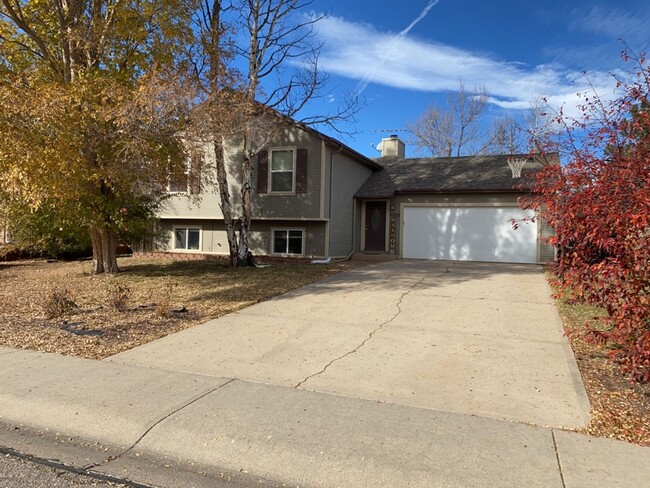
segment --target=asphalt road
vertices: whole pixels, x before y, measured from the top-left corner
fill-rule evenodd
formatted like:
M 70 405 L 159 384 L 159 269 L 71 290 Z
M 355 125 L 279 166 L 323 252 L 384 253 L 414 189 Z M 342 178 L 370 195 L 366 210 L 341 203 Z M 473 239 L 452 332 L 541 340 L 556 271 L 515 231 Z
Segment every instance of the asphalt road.
M 61 469 L 56 465 L 45 460 L 32 457 L 0 446 L 0 488 L 69 488 L 88 487 L 111 488 L 185 488 L 190 485 L 182 481 L 174 480 L 159 481 L 163 484 L 154 484 L 141 479 L 139 483 L 125 480 L 113 479 L 98 474 L 97 477 L 77 472 L 72 469 Z M 288 488 L 296 485 L 282 483 L 278 484 L 248 477 L 244 475 L 237 474 L 222 480 L 212 479 L 207 478 L 196 485 L 191 482 L 191 486 L 215 488 Z
M 75 487 L 128 488 L 132 486 L 102 480 L 58 469 L 3 453 L 0 457 L 0 488 L 70 488 Z

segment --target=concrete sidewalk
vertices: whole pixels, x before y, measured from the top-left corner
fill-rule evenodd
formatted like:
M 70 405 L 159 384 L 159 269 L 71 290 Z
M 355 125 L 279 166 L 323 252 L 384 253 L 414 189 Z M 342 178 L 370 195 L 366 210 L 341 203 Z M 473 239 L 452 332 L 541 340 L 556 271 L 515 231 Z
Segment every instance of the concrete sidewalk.
M 650 449 L 604 439 L 597 439 L 566 431 L 478 417 L 377 402 L 277 386 L 57 356 L 49 354 L 0 348 L 0 421 L 6 426 L 0 430 L 0 444 L 95 471 L 161 486 L 222 486 L 213 484 L 230 477 L 237 486 L 298 486 L 521 487 L 642 487 L 650 477 Z
M 106 361 L 291 387 L 372 400 L 561 428 L 581 428 L 589 422 L 589 404 L 568 340 L 563 335 L 562 324 L 540 266 L 484 263 L 399 260 L 348 271 L 237 312 L 113 356 Z

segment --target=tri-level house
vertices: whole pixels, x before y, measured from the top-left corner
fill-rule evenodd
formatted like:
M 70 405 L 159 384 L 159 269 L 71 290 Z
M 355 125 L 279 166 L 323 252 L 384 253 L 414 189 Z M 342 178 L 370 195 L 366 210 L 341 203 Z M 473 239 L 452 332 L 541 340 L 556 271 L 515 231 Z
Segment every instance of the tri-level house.
M 555 250 L 540 239 L 552 231 L 538 222 L 525 223 L 514 229 L 511 221 L 533 216 L 519 208 L 517 198 L 528 192 L 521 177 L 540 168 L 541 162 L 526 155 L 479 156 L 454 158 L 405 158 L 405 144 L 395 135 L 381 142 L 382 157 L 374 159 L 365 156 L 346 145 L 311 128 L 295 125 L 286 128 L 276 140 L 259 152 L 254 173 L 252 250 L 255 255 L 310 258 L 314 259 L 341 258 L 360 252 L 392 255 L 404 258 L 540 263 L 553 259 Z M 228 255 L 228 246 L 216 187 L 202 188 L 200 203 L 193 203 L 192 192 L 199 191 L 189 175 L 189 182 L 169 186 L 173 194 L 160 217 L 163 239 L 156 244 L 157 250 L 165 252 Z M 237 180 L 234 173 L 242 155 L 230 149 L 227 154 L 232 197 L 236 206 L 240 190 L 232 184 Z M 512 165 L 513 159 L 519 162 L 523 169 Z

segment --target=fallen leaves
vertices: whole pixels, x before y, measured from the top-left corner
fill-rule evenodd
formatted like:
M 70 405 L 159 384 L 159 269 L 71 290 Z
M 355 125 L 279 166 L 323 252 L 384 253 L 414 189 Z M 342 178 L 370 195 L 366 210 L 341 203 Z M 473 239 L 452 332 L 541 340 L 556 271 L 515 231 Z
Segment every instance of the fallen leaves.
M 233 270 L 222 261 L 181 261 L 122 258 L 119 264 L 123 272 L 116 276 L 93 276 L 89 274 L 91 267 L 89 262 L 65 262 L 25 261 L 0 264 L 0 345 L 93 359 L 102 359 L 195 325 L 281 294 L 361 263 L 350 263 L 324 267 L 305 264 L 280 264 L 267 267 Z M 77 304 L 68 311 L 47 319 L 47 299 L 55 289 L 65 289 L 67 298 Z

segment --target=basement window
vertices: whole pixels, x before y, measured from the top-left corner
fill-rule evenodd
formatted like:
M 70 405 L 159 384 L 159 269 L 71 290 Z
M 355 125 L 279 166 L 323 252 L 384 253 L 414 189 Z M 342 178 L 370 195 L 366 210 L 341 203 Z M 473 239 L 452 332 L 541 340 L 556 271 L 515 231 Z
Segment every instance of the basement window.
M 201 247 L 201 228 L 197 227 L 174 227 L 174 250 L 183 250 L 198 251 Z
M 304 231 L 300 229 L 274 229 L 272 232 L 272 254 L 293 255 L 300 255 L 304 254 L 303 247 L 304 249 Z

